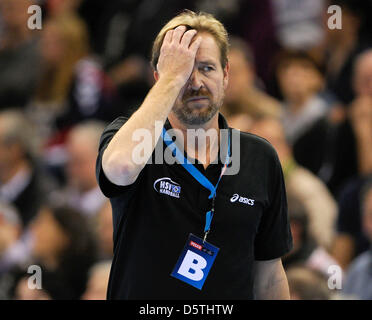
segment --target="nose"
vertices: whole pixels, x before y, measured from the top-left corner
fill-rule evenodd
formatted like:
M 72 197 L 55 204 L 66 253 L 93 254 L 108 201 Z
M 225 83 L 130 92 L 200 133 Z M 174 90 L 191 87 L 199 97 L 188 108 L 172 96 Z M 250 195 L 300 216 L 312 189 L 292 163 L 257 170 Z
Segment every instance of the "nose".
M 189 82 L 189 88 L 190 88 L 194 91 L 198 91 L 203 87 L 203 83 L 202 80 L 201 75 L 198 70 L 199 69 L 195 68 L 194 69 L 190 77 Z

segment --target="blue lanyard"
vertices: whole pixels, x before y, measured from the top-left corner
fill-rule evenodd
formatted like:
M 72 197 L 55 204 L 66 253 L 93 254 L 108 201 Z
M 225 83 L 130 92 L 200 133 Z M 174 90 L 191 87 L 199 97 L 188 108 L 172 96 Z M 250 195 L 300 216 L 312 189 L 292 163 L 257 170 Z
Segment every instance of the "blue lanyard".
M 161 135 L 163 140 L 170 149 L 175 157 L 178 161 L 197 181 L 211 192 L 208 198 L 212 200 L 212 206 L 211 210 L 206 213 L 206 221 L 204 231 L 204 242 L 206 239 L 207 235 L 209 232 L 214 213 L 214 205 L 216 194 L 217 188 L 221 179 L 225 172 L 230 158 L 230 130 L 228 137 L 228 148 L 226 157 L 225 162 L 218 180 L 215 186 L 187 159 L 184 155 L 178 148 L 172 139 L 168 134 L 164 127 Z

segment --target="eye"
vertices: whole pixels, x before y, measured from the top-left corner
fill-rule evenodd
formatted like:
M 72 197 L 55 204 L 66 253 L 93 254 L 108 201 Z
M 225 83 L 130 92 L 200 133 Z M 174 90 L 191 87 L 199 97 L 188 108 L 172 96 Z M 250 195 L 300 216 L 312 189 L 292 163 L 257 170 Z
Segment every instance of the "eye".
M 202 72 L 206 73 L 214 70 L 215 69 L 211 66 L 204 65 L 206 66 L 201 66 L 200 68 Z

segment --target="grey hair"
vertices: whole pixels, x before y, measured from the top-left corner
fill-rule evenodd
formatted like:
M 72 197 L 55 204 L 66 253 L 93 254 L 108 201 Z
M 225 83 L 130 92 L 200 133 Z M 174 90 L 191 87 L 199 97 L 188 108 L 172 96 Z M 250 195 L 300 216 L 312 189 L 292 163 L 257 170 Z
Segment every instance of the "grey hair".
M 0 119 L 3 130 L 3 134 L 2 139 L 4 143 L 11 144 L 16 143 L 20 145 L 23 151 L 27 155 L 32 156 L 36 154 L 38 146 L 38 143 L 33 132 L 33 127 L 31 123 L 20 111 L 12 110 L 5 110 L 0 113 Z

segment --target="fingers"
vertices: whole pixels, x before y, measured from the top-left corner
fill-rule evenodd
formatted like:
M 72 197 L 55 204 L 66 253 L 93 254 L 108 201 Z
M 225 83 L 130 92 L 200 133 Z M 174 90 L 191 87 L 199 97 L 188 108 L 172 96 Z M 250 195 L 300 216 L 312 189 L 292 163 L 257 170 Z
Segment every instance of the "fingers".
M 199 35 L 195 40 L 190 46 L 190 50 L 193 54 L 197 54 L 196 53 L 201 43 L 202 39 Z
M 179 44 L 181 40 L 182 35 L 184 34 L 186 30 L 186 26 L 182 25 L 174 29 L 172 36 L 172 42 Z
M 172 41 L 172 36 L 174 31 L 173 29 L 168 31 L 167 31 L 163 41 L 163 43 L 171 43 Z
M 195 30 L 187 30 L 183 35 L 181 41 L 181 46 L 183 46 L 187 48 L 189 48 L 191 42 L 195 35 L 196 35 L 197 31 Z

